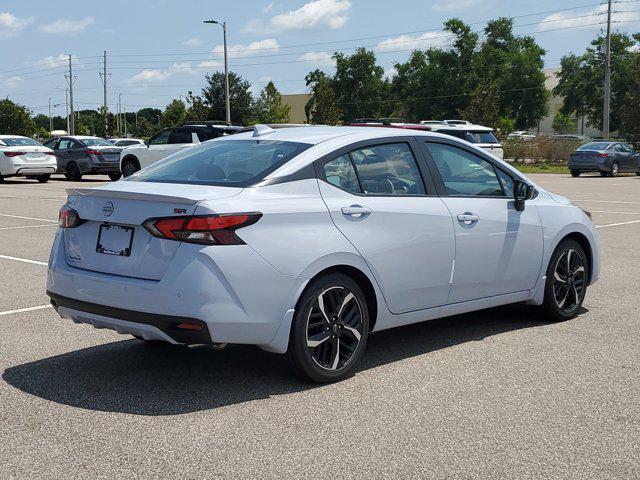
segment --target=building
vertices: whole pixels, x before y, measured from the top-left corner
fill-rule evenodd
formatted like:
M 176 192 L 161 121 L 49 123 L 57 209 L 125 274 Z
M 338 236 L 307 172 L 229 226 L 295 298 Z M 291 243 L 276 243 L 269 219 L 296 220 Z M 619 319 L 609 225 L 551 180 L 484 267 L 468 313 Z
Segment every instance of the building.
M 307 123 L 305 111 L 305 106 L 311 96 L 309 93 L 299 93 L 297 94 L 282 94 L 282 104 L 291 106 L 290 107 L 289 123 L 296 124 Z

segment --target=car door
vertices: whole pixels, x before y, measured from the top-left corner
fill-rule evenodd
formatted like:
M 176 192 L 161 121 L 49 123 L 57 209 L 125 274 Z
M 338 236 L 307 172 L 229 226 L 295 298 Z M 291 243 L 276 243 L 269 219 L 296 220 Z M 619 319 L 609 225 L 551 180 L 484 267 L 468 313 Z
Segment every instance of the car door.
M 335 225 L 356 248 L 370 268 L 392 313 L 399 314 L 445 304 L 448 298 L 454 253 L 454 234 L 451 216 L 441 199 L 435 193 L 433 184 L 426 174 L 426 166 L 418 167 L 415 141 L 410 138 L 396 139 L 360 144 L 336 152 L 334 157 L 317 162 L 320 191 Z
M 161 131 L 149 140 L 148 147 L 147 149 L 142 149 L 138 152 L 137 150 L 135 155 L 139 158 L 141 168 L 156 162 L 166 156 L 165 152 L 172 129 L 168 128 Z
M 451 143 L 428 140 L 424 143 L 437 187 L 453 218 L 456 248 L 455 265 L 452 277 L 452 286 L 448 301 L 454 303 L 528 290 L 534 287 L 540 273 L 543 249 L 543 233 L 538 210 L 532 204 L 523 211 L 516 211 L 513 196 L 514 179 L 508 171 L 501 169 L 498 162 L 473 151 Z
M 621 160 L 620 166 L 622 171 L 627 172 L 636 172 L 637 169 L 636 160 L 633 150 L 630 146 L 622 143 L 618 143 L 616 149 L 619 153 Z
M 53 154 L 56 158 L 56 162 L 57 166 L 56 169 L 56 173 L 60 173 L 62 170 L 62 160 L 58 158 L 58 147 L 59 139 L 57 138 L 53 138 L 44 143 L 44 146 L 53 150 Z
M 74 140 L 67 138 L 61 138 L 58 143 L 56 148 L 55 153 L 57 160 L 58 167 L 62 172 L 66 172 L 67 166 L 70 161 L 74 161 L 73 155 L 73 151 Z

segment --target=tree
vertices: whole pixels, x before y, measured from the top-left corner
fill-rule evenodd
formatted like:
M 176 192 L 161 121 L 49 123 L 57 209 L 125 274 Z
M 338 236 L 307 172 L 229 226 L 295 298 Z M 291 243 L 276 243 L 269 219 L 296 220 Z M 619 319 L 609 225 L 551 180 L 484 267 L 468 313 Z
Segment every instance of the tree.
M 501 126 L 501 97 L 496 85 L 492 82 L 486 81 L 476 88 L 470 98 L 469 104 L 464 110 L 460 111 L 462 117 L 474 123 L 486 125 L 499 130 Z
M 631 79 L 628 91 L 624 97 L 620 113 L 621 127 L 621 132 L 628 141 L 634 144 L 636 148 L 640 149 L 640 52 L 635 52 L 631 70 Z M 637 34 L 637 39 L 640 40 L 640 34 Z
M 36 128 L 41 129 L 45 129 L 43 130 L 49 131 L 50 124 L 48 116 L 43 114 L 39 114 L 35 116 L 34 115 L 33 120 Z
M 209 119 L 212 115 L 211 114 L 211 109 L 207 105 L 202 97 L 194 95 L 190 90 L 187 95 L 187 121 L 201 121 Z
M 249 123 L 254 115 L 253 109 L 254 105 L 253 98 L 249 90 L 250 83 L 234 72 L 229 72 L 229 86 L 231 110 L 231 122 L 236 125 L 244 125 Z M 212 120 L 225 121 L 225 101 L 224 74 L 220 72 L 216 72 L 212 74 L 206 74 L 205 77 L 207 84 L 202 90 L 202 99 L 199 97 L 194 97 L 195 103 L 201 102 L 207 109 L 207 118 L 201 118 L 197 120 Z
M 289 122 L 290 105 L 282 105 L 282 96 L 271 81 L 265 86 L 255 104 L 255 115 L 256 123 L 273 124 Z
M 337 99 L 332 80 L 323 72 L 316 70 L 306 75 L 306 80 L 307 86 L 311 87 L 311 96 L 305 107 L 306 118 L 309 123 L 325 125 L 336 125 L 341 123 L 343 112 L 336 104 Z
M 157 126 L 159 125 L 159 117 L 161 116 L 162 112 L 160 109 L 147 107 L 139 110 L 138 113 L 138 122 L 140 122 L 140 119 L 143 118 L 152 125 Z
M 332 55 L 336 62 L 336 72 L 332 82 L 337 99 L 337 103 L 343 112 L 343 121 L 352 121 L 360 117 L 378 117 L 383 116 L 387 113 L 389 108 L 387 95 L 389 88 L 388 82 L 384 78 L 384 69 L 376 63 L 375 53 L 360 47 L 353 55 L 349 56 L 339 53 Z
M 0 133 L 18 135 L 31 136 L 34 132 L 36 128 L 35 123 L 31 117 L 30 112 L 25 106 L 15 103 L 8 99 L 0 100 Z
M 602 130 L 603 121 L 604 72 L 603 57 L 599 52 L 605 41 L 605 37 L 599 35 L 591 44 L 582 55 L 569 54 L 561 59 L 561 69 L 558 75 L 559 82 L 553 91 L 554 95 L 563 97 L 562 113 L 568 114 L 574 113 L 579 116 L 586 116 L 588 125 Z M 640 43 L 640 36 L 631 37 L 627 34 L 615 32 L 611 36 L 611 102 L 610 127 L 611 131 L 619 130 L 621 123 L 621 112 L 625 103 L 626 94 L 632 88 L 633 78 L 633 64 L 634 56 L 638 54 L 632 48 Z
M 161 117 L 161 123 L 163 127 L 179 125 L 184 123 L 186 118 L 186 107 L 184 101 L 177 99 L 173 99 L 167 106 Z
M 553 122 L 552 126 L 555 131 L 562 134 L 576 131 L 576 121 L 573 115 L 565 113 L 564 114 L 560 109 L 554 116 Z

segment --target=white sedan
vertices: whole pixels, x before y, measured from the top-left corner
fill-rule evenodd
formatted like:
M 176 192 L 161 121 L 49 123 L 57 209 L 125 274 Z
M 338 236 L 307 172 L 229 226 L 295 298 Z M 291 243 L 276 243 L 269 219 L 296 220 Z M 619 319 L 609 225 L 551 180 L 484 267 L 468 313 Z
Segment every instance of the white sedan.
M 560 196 L 547 192 L 504 162 L 466 142 L 445 135 L 387 128 L 312 127 L 275 130 L 259 125 L 252 132 L 217 139 L 170 156 L 120 182 L 94 188 L 72 188 L 60 213 L 60 223 L 49 261 L 47 292 L 61 317 L 131 335 L 148 342 L 222 347 L 228 343 L 251 344 L 288 356 L 295 372 L 313 382 L 339 381 L 354 371 L 371 333 L 403 325 L 518 302 L 540 305 L 541 318 L 548 321 L 568 320 L 578 314 L 588 286 L 598 279 L 599 260 L 595 229 L 587 213 Z
M 53 151 L 34 140 L 28 137 L 13 135 L 0 135 L 0 183 L 4 178 L 16 176 L 21 176 L 37 180 L 42 183 L 48 181 L 52 173 L 55 173 L 57 166 L 57 161 Z

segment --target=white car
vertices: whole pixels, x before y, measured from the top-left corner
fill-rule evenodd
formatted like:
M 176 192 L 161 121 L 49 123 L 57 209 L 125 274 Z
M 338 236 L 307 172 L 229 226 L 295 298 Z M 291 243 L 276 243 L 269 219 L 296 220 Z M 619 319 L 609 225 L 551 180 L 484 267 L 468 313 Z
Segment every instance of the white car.
M 527 131 L 516 131 L 512 132 L 507 135 L 507 139 L 512 140 L 532 140 L 536 138 L 537 137 L 533 134 L 532 134 Z
M 463 141 L 445 135 L 389 128 L 312 127 L 275 130 L 259 125 L 254 131 L 217 139 L 172 156 L 122 181 L 99 187 L 69 189 L 49 260 L 47 293 L 60 316 L 145 340 L 194 345 L 255 344 L 271 352 L 286 353 L 296 373 L 317 383 L 339 380 L 352 372 L 363 353 L 370 332 L 520 301 L 540 305 L 544 321 L 572 319 L 579 312 L 587 287 L 598 279 L 599 261 L 596 233 L 588 214 L 564 198 L 544 190 L 504 162 Z
M 143 168 L 184 149 L 198 144 L 202 142 L 237 132 L 241 127 L 212 124 L 194 124 L 165 128 L 156 134 L 145 144 L 129 146 L 123 150 L 120 156 L 120 170 L 125 178 Z
M 28 137 L 13 135 L 0 135 L 0 183 L 5 178 L 15 176 L 21 176 L 34 179 L 42 183 L 48 181 L 51 174 L 55 173 L 57 166 L 56 158 L 53 151 L 34 140 Z
M 125 147 L 137 145 L 145 145 L 145 141 L 141 139 L 131 138 L 111 138 L 107 140 L 115 146 L 120 147 Z
M 477 146 L 487 151 L 499 159 L 503 159 L 504 153 L 503 147 L 499 140 L 495 137 L 493 128 L 468 123 L 464 124 L 449 124 L 443 126 L 431 125 L 431 131 L 453 136 L 464 140 Z M 453 122 L 449 120 L 448 122 Z

